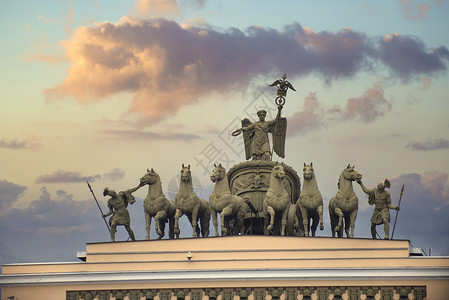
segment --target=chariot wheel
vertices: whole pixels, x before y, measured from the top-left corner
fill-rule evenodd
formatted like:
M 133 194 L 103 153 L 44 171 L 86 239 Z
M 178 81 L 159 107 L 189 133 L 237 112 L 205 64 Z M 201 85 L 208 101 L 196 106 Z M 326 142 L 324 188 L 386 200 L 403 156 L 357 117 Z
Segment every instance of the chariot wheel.
M 287 220 L 286 231 L 286 235 L 289 236 L 296 236 L 296 227 L 298 226 L 297 209 L 295 204 L 290 204 L 288 211 Z

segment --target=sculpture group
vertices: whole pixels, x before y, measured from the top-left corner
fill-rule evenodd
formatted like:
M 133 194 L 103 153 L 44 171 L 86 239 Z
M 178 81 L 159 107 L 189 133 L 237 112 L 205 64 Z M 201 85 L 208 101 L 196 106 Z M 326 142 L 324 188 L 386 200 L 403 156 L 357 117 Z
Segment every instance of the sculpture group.
M 294 90 L 285 75 L 270 85 L 278 87 L 275 102 L 279 107 L 275 120 L 265 120 L 267 112 L 263 109 L 257 112 L 259 120 L 253 123 L 248 119 L 242 119 L 242 127 L 232 132 L 233 137 L 243 133 L 246 159 L 251 161 L 243 162 L 231 168 L 228 174 L 221 164 L 215 164 L 209 179 L 215 184 L 208 201 L 200 198 L 194 192 L 190 166 L 182 164 L 179 189 L 174 201 L 166 198 L 162 189 L 161 178 L 153 169 L 149 169 L 141 178 L 137 187 L 118 193 L 106 188 L 103 196 L 110 196 L 108 203 L 109 211 L 103 217 L 112 215 L 107 224 L 113 242 L 117 225 L 125 226 L 131 239 L 136 240 L 130 225 L 130 220 L 126 205 L 135 203 L 132 193 L 148 184 L 148 193 L 143 202 L 146 224 L 146 240 L 150 239 L 151 224 L 153 217 L 158 240 L 164 237 L 166 225 L 168 223 L 168 237 L 172 239 L 180 237 L 181 229 L 178 222 L 184 214 L 192 225 L 192 237 L 208 237 L 211 216 L 216 235 L 238 235 L 253 234 L 301 236 L 315 236 L 317 228 L 324 229 L 323 216 L 323 199 L 318 187 L 313 164 L 304 164 L 303 173 L 303 185 L 301 190 L 301 181 L 295 170 L 286 164 L 272 161 L 273 152 L 284 159 L 287 121 L 281 114 L 288 88 Z M 358 208 L 358 199 L 353 188 L 353 181 L 357 182 L 369 197 L 369 204 L 375 206 L 371 224 L 372 239 L 377 237 L 376 225 L 384 224 L 385 239 L 389 238 L 390 209 L 399 210 L 399 208 L 391 204 L 391 196 L 385 189 L 391 187 L 388 179 L 383 180 L 374 190 L 367 189 L 362 182 L 362 175 L 349 163 L 339 176 L 337 194 L 330 199 L 328 206 L 332 236 L 343 237 L 343 230 L 348 238 L 353 238 Z M 272 134 L 273 147 L 270 151 L 268 134 Z M 220 221 L 220 231 L 218 227 L 218 214 Z

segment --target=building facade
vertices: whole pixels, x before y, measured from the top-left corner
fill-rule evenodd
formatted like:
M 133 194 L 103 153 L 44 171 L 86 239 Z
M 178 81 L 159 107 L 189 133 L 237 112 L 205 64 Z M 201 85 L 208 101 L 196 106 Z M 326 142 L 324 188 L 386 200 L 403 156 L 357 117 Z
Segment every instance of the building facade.
M 410 256 L 410 243 L 406 240 L 383 240 L 316 237 L 312 238 L 302 237 L 260 236 L 255 235 L 144 241 L 91 243 L 87 245 L 84 262 L 62 263 L 10 264 L 2 266 L 0 281 L 3 299 L 68 299 L 72 300 L 105 299 L 148 299 L 163 300 L 182 299 L 189 300 L 212 299 L 247 299 L 251 300 L 274 299 L 288 300 L 299 299 L 429 299 L 441 300 L 449 299 L 449 257 Z

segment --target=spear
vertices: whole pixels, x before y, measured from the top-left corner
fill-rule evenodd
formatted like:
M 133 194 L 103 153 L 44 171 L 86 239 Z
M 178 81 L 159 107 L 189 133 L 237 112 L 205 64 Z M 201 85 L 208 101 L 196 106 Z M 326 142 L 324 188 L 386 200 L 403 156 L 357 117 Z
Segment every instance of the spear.
M 106 220 L 103 216 L 104 214 L 98 201 L 90 184 L 88 181 L 86 181 L 89 188 L 100 211 L 104 221 L 106 225 L 109 232 L 110 232 L 110 228 L 109 225 Z
M 395 228 L 398 215 L 399 210 L 397 210 L 396 213 L 394 224 L 392 232 L 391 239 L 393 239 L 394 232 Z M 400 205 L 404 189 L 404 185 L 403 183 L 401 190 L 399 199 L 398 204 L 398 208 L 400 208 Z

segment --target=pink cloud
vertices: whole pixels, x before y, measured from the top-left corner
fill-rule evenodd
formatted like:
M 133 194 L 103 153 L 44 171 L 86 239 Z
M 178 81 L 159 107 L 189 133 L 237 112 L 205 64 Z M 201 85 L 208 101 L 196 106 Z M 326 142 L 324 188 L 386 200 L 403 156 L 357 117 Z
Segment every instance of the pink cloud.
M 342 117 L 345 119 L 360 119 L 367 123 L 371 122 L 379 117 L 384 116 L 387 112 L 391 110 L 391 105 L 384 97 L 384 93 L 383 88 L 379 85 L 375 85 L 366 91 L 361 97 L 357 98 L 352 98 L 347 101 L 347 104 L 343 111 Z
M 323 123 L 324 111 L 320 103 L 319 103 L 315 93 L 310 92 L 308 96 L 305 98 L 304 103 L 303 110 L 295 113 L 290 117 L 288 119 L 288 135 L 303 134 L 316 129 L 320 128 L 324 125 Z
M 181 26 L 175 22 L 162 19 L 136 20 L 125 18 L 114 24 L 107 22 L 77 29 L 69 41 L 64 42 L 64 47 L 72 64 L 67 73 L 67 77 L 59 85 L 43 90 L 48 101 L 59 101 L 67 96 L 81 103 L 89 103 L 107 98 L 121 92 L 129 92 L 134 95 L 126 115 L 143 126 L 154 124 L 174 114 L 182 107 L 199 101 L 202 97 L 237 90 L 245 90 L 254 77 L 286 73 L 292 78 L 313 73 L 328 81 L 341 78 L 350 78 L 364 70 L 373 70 L 373 62 L 380 61 L 400 78 L 408 78 L 447 69 L 443 60 L 449 51 L 443 46 L 429 53 L 422 42 L 412 37 L 393 36 L 385 41 L 371 38 L 347 28 L 336 33 L 326 31 L 317 33 L 295 23 L 280 31 L 254 26 L 243 32 L 234 28 L 220 32 L 207 27 Z M 368 121 L 378 116 L 369 116 L 361 105 L 370 105 L 369 101 L 353 101 L 351 109 L 356 109 Z M 373 102 L 382 99 L 370 96 Z
M 425 189 L 429 191 L 434 196 L 440 197 L 446 200 L 449 205 L 449 187 L 448 180 L 449 176 L 447 173 L 433 172 L 427 172 L 422 176 L 421 181 Z
M 146 18 L 151 16 L 153 17 L 157 16 L 178 15 L 180 14 L 180 9 L 177 0 L 136 0 L 133 7 L 132 14 L 138 17 L 142 18 Z
M 426 13 L 429 9 L 430 8 L 428 5 L 421 2 L 416 3 L 415 4 L 413 0 L 399 0 L 405 19 L 410 20 L 422 19 L 424 18 Z

